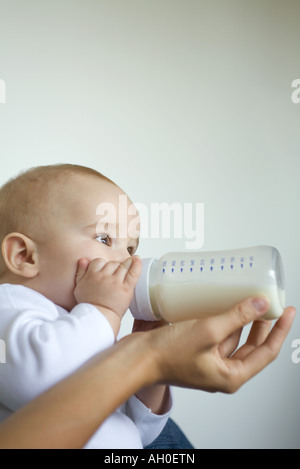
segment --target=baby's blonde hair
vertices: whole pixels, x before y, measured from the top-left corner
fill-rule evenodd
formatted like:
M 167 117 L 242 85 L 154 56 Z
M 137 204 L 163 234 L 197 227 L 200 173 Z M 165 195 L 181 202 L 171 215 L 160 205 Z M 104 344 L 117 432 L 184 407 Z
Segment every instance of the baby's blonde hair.
M 37 236 L 42 239 L 44 231 L 47 229 L 47 213 L 56 208 L 52 206 L 55 199 L 55 195 L 60 187 L 64 188 L 67 182 L 70 182 L 73 177 L 77 175 L 96 177 L 114 184 L 116 184 L 105 176 L 94 169 L 78 165 L 68 164 L 56 164 L 58 165 L 41 166 L 32 168 L 22 173 L 18 176 L 8 181 L 0 190 L 0 245 L 9 233 L 16 232 L 20 232 L 28 237 Z M 4 263 L 1 255 L 0 258 L 0 275 L 3 273 Z

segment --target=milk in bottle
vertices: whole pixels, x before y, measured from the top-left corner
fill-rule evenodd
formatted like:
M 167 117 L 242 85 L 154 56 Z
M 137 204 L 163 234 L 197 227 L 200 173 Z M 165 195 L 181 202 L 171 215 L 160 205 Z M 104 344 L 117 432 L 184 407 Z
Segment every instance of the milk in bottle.
M 266 246 L 260 246 L 226 251 L 169 253 L 158 259 L 144 259 L 142 274 L 136 287 L 134 297 L 130 306 L 131 313 L 136 319 L 153 320 L 163 319 L 170 323 L 195 318 L 205 317 L 222 313 L 228 310 L 237 303 L 247 298 L 255 296 L 266 296 L 269 301 L 269 309 L 261 319 L 274 319 L 280 317 L 285 306 L 285 298 L 284 275 L 280 254 L 274 247 Z

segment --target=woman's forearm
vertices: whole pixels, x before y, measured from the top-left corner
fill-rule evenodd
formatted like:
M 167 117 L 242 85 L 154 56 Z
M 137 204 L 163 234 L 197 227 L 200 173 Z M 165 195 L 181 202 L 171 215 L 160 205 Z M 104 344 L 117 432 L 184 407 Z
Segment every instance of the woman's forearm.
M 141 389 L 154 384 L 173 384 L 213 392 L 219 391 L 229 393 L 237 391 L 243 384 L 254 376 L 275 359 L 291 327 L 296 312 L 294 308 L 287 308 L 271 330 L 268 323 L 257 320 L 266 312 L 268 305 L 266 301 L 249 298 L 222 315 L 200 320 L 190 320 L 146 332 L 137 332 L 123 339 L 119 343 L 96 357 L 76 373 L 58 384 L 19 411 L 2 424 L 0 428 L 0 448 L 82 448 L 105 419 L 132 395 Z M 254 320 L 247 342 L 235 351 L 231 350 L 232 334 Z
M 16 413 L 3 423 L 0 430 L 0 448 L 82 448 L 101 423 L 132 395 L 141 388 L 155 382 L 157 378 L 157 372 L 154 358 L 143 335 L 135 334 L 134 340 L 124 339 L 113 347 L 95 357 L 76 373 L 67 378 L 43 394 Z

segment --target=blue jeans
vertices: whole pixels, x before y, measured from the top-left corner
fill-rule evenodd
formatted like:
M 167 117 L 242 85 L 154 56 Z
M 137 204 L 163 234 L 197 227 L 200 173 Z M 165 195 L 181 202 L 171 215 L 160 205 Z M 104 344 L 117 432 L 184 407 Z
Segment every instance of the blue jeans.
M 144 448 L 147 449 L 194 449 L 190 442 L 189 442 L 184 434 L 175 422 L 171 419 L 169 419 L 163 430 L 159 436 L 149 445 Z

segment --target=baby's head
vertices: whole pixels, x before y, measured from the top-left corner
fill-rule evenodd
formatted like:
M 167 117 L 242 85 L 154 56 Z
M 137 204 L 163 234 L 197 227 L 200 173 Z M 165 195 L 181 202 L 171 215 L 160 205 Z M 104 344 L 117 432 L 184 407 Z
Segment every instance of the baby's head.
M 0 190 L 0 239 L 2 247 L 2 255 L 0 259 L 0 283 L 11 283 L 25 285 L 43 294 L 57 304 L 69 310 L 76 304 L 74 296 L 75 277 L 79 259 L 86 258 L 90 261 L 98 257 L 108 260 L 122 261 L 135 253 L 138 242 L 137 235 L 130 238 L 128 228 L 133 219 L 137 219 L 137 212 L 132 211 L 132 204 L 122 190 L 112 181 L 95 170 L 81 166 L 65 164 L 33 168 L 5 184 Z M 131 215 L 123 213 L 129 205 L 131 209 Z M 120 204 L 125 198 L 127 203 Z

